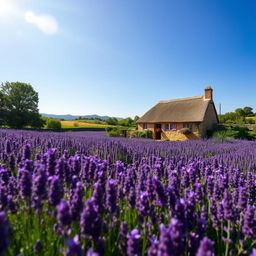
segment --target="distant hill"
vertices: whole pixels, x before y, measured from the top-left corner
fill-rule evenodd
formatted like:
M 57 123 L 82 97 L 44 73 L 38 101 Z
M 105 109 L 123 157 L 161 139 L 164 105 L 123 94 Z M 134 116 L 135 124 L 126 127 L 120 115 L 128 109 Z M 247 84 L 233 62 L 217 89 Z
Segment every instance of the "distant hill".
M 98 119 L 96 118 L 103 120 L 105 120 L 112 117 L 108 116 L 100 116 L 95 114 L 93 115 L 68 115 L 70 114 L 64 115 L 59 115 L 51 114 L 41 113 L 42 116 L 45 117 L 60 119 L 69 120 L 74 120 L 78 118 L 79 117 L 81 117 L 85 119 Z M 117 117 L 116 116 L 117 120 L 121 120 L 124 118 Z

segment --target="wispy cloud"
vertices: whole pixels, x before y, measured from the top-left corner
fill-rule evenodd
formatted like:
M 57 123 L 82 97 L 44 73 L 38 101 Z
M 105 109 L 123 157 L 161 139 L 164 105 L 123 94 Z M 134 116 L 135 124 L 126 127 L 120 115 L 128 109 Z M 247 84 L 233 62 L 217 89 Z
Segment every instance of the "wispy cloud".
M 26 22 L 36 25 L 41 31 L 47 34 L 56 34 L 58 31 L 59 26 L 58 25 L 57 20 L 53 17 L 49 15 L 38 15 L 31 11 L 26 11 L 24 15 Z

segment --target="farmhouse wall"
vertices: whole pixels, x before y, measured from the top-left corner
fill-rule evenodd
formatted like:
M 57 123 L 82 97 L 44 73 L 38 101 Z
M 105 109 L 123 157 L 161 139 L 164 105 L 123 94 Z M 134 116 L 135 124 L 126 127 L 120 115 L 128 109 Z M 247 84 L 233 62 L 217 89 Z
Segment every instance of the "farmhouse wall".
M 199 123 L 192 123 L 192 131 L 190 134 L 186 135 L 179 132 L 180 129 L 184 128 L 184 124 L 188 124 L 190 122 L 185 122 L 187 123 L 173 123 L 171 124 L 176 124 L 176 129 L 175 131 L 165 130 L 165 124 L 167 123 L 161 123 L 162 127 L 161 138 L 161 140 L 168 140 L 179 141 L 191 139 L 198 139 L 201 137 L 200 134 L 200 127 Z M 155 128 L 154 130 L 155 124 L 151 123 L 148 123 L 147 126 L 147 130 L 151 130 L 153 134 L 153 139 L 155 139 Z M 138 129 L 139 131 L 143 131 L 143 124 L 139 123 L 141 124 L 138 124 Z
M 202 137 L 205 137 L 207 134 L 207 130 L 213 129 L 214 127 L 218 122 L 216 113 L 215 108 L 212 102 L 208 105 L 208 107 L 205 114 L 204 119 L 200 126 L 200 132 Z

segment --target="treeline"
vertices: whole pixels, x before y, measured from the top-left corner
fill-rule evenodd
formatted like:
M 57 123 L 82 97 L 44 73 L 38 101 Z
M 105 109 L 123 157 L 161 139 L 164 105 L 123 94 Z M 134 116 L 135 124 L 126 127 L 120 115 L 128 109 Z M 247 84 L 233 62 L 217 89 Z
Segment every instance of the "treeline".
M 44 127 L 45 122 L 39 113 L 38 107 L 38 103 L 39 99 L 38 94 L 33 88 L 30 84 L 18 82 L 5 82 L 0 85 L 0 126 L 20 129 L 25 127 L 38 128 L 36 129 Z
M 110 118 L 105 121 L 107 123 L 105 124 L 114 125 L 128 127 L 136 127 L 136 123 L 139 118 L 138 116 L 135 116 L 134 119 L 130 118 L 130 117 L 123 119 L 119 120 L 115 118 Z
M 247 106 L 243 108 L 238 108 L 233 112 L 228 112 L 222 115 L 219 115 L 219 119 L 220 123 L 227 124 L 254 124 L 256 119 L 256 113 L 253 112 L 253 108 Z

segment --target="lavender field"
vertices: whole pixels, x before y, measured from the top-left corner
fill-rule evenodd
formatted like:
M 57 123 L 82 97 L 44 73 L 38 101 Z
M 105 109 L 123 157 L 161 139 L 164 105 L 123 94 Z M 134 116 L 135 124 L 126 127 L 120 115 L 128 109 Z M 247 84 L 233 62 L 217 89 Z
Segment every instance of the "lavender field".
M 232 140 L 222 142 L 218 140 L 205 140 L 178 142 L 159 142 L 143 139 L 109 138 L 103 133 L 92 132 L 58 133 L 0 130 L 0 255 L 43 255 L 47 256 L 60 255 L 78 256 L 83 255 L 147 255 L 151 256 L 186 255 L 190 256 L 233 255 L 256 255 L 256 216 L 255 212 L 256 202 L 256 142 Z

